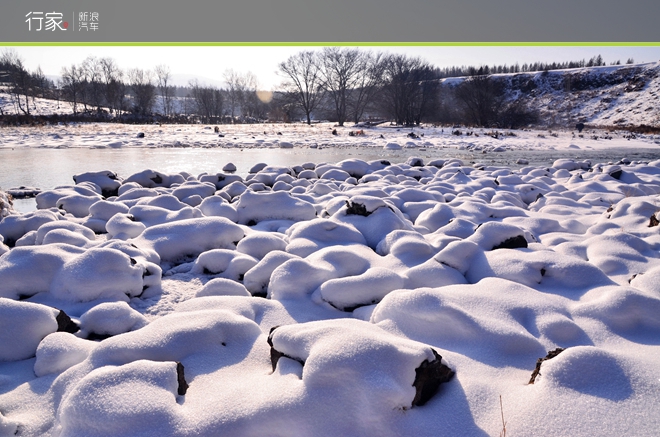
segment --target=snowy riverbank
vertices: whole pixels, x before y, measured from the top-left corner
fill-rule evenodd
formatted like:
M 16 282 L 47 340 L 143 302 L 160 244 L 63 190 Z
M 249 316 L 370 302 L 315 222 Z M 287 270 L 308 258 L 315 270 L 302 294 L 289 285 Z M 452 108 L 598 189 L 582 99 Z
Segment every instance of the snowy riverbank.
M 0 325 L 0 435 L 172 435 L 375 436 L 498 435 L 502 429 L 500 395 L 508 435 L 655 435 L 658 428 L 660 345 L 660 161 L 614 160 L 611 164 L 561 158 L 549 166 L 503 166 L 449 159 L 406 158 L 406 163 L 351 158 L 332 163 L 312 162 L 201 174 L 148 170 L 118 176 L 109 171 L 76 175 L 77 185 L 47 188 L 36 199 L 39 211 L 8 216 L 0 222 Z M 520 132 L 495 139 L 481 131 L 460 137 L 438 128 L 414 129 L 419 139 L 407 137 L 410 130 L 375 129 L 356 137 L 323 125 L 282 130 L 260 126 L 236 127 L 221 136 L 203 126 L 92 126 L 5 130 L 1 148 L 76 147 L 160 147 L 178 141 L 192 147 L 265 148 L 322 146 L 426 149 L 471 147 L 477 153 L 495 153 L 495 146 L 518 150 L 523 161 L 526 149 L 563 150 L 591 147 L 655 147 L 656 137 L 573 138 L 572 132 Z M 542 363 L 535 384 L 528 384 L 538 359 L 559 347 L 565 351 Z

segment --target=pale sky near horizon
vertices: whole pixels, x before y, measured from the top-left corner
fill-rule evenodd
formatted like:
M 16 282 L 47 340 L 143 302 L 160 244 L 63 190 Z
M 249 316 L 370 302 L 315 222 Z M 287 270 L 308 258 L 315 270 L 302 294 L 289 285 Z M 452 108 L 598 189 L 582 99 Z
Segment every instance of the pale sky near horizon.
M 224 71 L 231 69 L 243 73 L 250 71 L 257 76 L 261 88 L 268 90 L 275 89 L 282 79 L 276 73 L 278 64 L 298 52 L 304 50 L 321 50 L 321 47 L 309 46 L 117 46 L 30 46 L 8 47 L 0 46 L 0 52 L 7 48 L 16 50 L 28 69 L 33 70 L 40 66 L 45 75 L 58 76 L 63 67 L 81 63 L 87 56 L 112 57 L 123 70 L 134 68 L 152 69 L 159 64 L 169 65 L 173 76 L 197 76 L 201 83 L 220 84 Z M 391 52 L 421 57 L 436 67 L 493 65 L 538 62 L 563 62 L 587 59 L 600 54 L 607 64 L 619 60 L 624 64 L 628 58 L 633 58 L 635 62 L 660 62 L 660 46 L 499 46 L 363 46 L 363 50 Z

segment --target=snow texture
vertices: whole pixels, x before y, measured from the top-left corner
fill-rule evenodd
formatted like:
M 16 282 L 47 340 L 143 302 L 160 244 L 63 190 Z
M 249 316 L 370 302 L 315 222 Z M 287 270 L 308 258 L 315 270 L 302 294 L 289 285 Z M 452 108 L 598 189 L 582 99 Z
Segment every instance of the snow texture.
M 222 148 L 232 148 L 233 166 L 196 173 L 134 169 L 123 175 L 110 170 L 78 171 L 73 184 L 45 187 L 36 198 L 37 211 L 25 212 L 3 209 L 0 225 L 0 435 L 49 436 L 159 435 L 379 436 L 496 435 L 502 431 L 502 412 L 509 435 L 655 435 L 660 427 L 657 370 L 660 365 L 660 161 L 633 157 L 633 147 L 652 146 L 659 138 L 644 134 L 630 142 L 630 158 L 609 156 L 609 140 L 574 138 L 567 131 L 546 139 L 529 130 L 495 138 L 478 129 L 468 140 L 428 125 L 418 140 L 389 127 L 365 128 L 365 136 L 331 135 L 327 124 L 301 127 L 292 123 L 275 139 L 254 132 L 254 127 L 228 126 Z M 136 136 L 138 129 L 155 142 L 217 146 L 218 136 L 202 126 L 100 126 L 83 144 L 115 149 L 158 146 Z M 242 163 L 239 151 L 262 148 L 286 155 L 304 149 L 316 153 L 331 147 L 355 153 L 332 162 L 304 162 L 295 166 Z M 24 137 L 20 128 L 6 127 L 0 148 L 13 144 L 29 149 L 77 143 L 71 127 L 54 126 Z M 442 363 L 456 375 L 433 389 L 425 405 L 415 403 L 420 376 Z M 528 156 L 517 152 L 518 166 L 497 165 L 487 159 L 496 154 L 553 148 L 557 151 L 545 165 L 528 165 Z M 603 162 L 573 156 L 578 148 L 601 147 Z M 564 351 L 542 362 L 534 384 L 527 384 L 538 360 L 559 347 Z M 377 150 L 376 157 L 362 159 L 357 151 Z M 444 149 L 472 154 L 458 158 Z

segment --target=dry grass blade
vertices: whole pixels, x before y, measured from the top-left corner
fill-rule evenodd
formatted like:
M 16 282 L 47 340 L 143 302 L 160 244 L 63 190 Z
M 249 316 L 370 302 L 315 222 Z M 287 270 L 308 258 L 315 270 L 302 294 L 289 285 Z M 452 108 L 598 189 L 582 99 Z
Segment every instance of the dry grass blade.
M 502 397 L 500 394 L 500 405 L 502 424 L 502 430 L 500 433 L 500 437 L 506 437 L 506 423 L 504 418 L 502 401 Z

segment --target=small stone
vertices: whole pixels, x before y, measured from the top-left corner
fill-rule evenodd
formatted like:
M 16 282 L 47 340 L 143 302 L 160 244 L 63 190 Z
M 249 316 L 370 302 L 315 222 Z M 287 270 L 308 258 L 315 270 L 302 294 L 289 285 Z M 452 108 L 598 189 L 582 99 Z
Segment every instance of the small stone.
M 412 402 L 412 406 L 422 406 L 436 394 L 440 385 L 451 380 L 456 373 L 442 362 L 442 357 L 433 349 L 431 349 L 435 358 L 433 361 L 424 360 L 419 367 L 415 369 L 416 375 L 413 385 L 416 389 L 416 394 Z
M 368 211 L 367 210 L 365 205 L 354 202 L 346 201 L 347 209 L 346 214 L 349 215 L 358 215 L 366 217 L 370 215 L 372 213 Z
M 185 379 L 184 371 L 184 367 L 182 363 L 176 361 L 177 367 L 178 392 L 179 395 L 185 395 L 189 386 Z
M 79 331 L 79 326 L 74 322 L 72 320 L 64 311 L 60 310 L 60 311 L 56 317 L 57 325 L 58 323 L 58 328 L 57 332 L 65 332 L 73 334 Z
M 542 358 L 538 358 L 535 368 L 528 383 L 529 384 L 534 384 L 535 380 L 540 374 L 541 364 L 545 361 L 551 359 L 555 357 L 565 350 L 564 348 L 557 348 L 552 351 L 548 351 L 546 357 Z
M 501 249 L 527 248 L 528 244 L 524 236 L 520 235 L 515 237 L 511 237 L 493 248 L 492 250 Z

